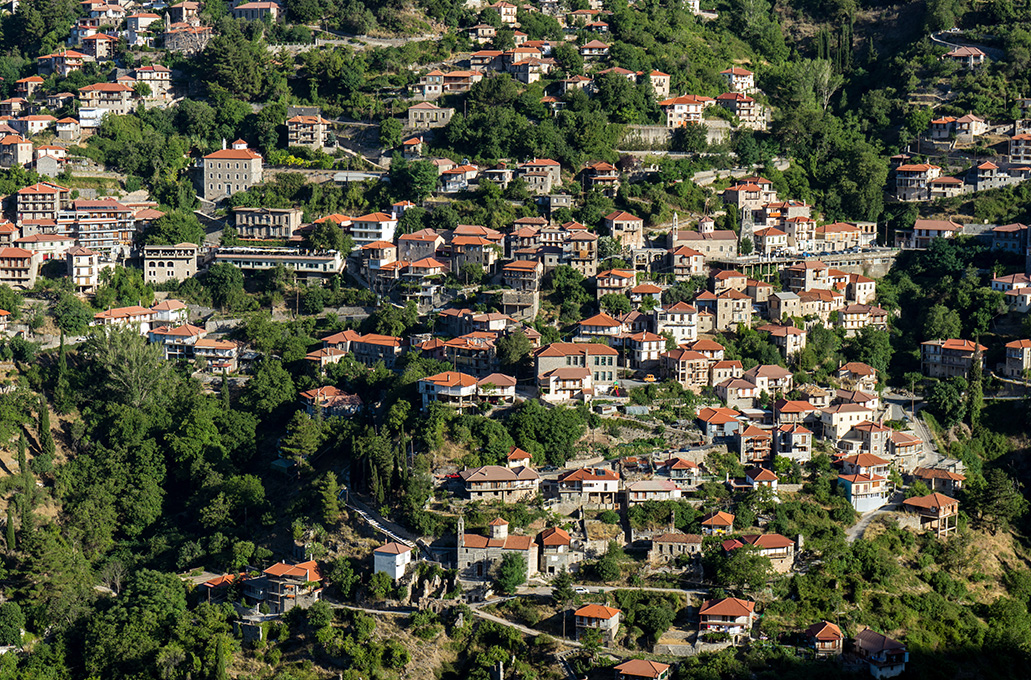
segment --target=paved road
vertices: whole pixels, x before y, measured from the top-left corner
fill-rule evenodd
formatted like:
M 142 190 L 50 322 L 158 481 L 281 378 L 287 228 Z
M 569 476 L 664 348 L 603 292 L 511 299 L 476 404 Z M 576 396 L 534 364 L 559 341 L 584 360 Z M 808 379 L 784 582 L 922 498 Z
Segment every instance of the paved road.
M 889 500 L 888 504 L 884 505 L 877 509 L 862 515 L 858 522 L 846 531 L 847 542 L 852 543 L 864 535 L 866 530 L 874 519 L 879 516 L 894 512 L 897 510 L 903 499 L 902 492 L 895 492 Z
M 946 32 L 930 33 L 930 39 L 934 42 L 951 48 L 955 48 L 965 46 L 974 47 L 980 49 L 990 58 L 996 60 L 1000 60 L 1004 59 L 1006 55 L 1004 50 L 961 40 L 961 34 L 951 34 Z
M 487 613 L 482 611 L 478 608 L 472 608 L 473 615 L 517 630 L 526 635 L 534 636 L 549 635 L 538 630 L 527 627 Z M 561 638 L 555 638 L 563 644 L 569 645 L 575 647 L 580 647 L 581 643 Z
M 683 589 L 621 586 L 617 587 L 609 586 L 582 586 L 575 583 L 573 587 L 587 587 L 590 593 L 606 593 L 618 590 L 632 590 L 665 593 L 699 595 L 707 595 L 709 591 L 706 589 Z M 549 586 L 525 586 L 519 588 L 518 594 L 523 595 L 533 594 L 534 595 L 551 596 L 553 589 Z

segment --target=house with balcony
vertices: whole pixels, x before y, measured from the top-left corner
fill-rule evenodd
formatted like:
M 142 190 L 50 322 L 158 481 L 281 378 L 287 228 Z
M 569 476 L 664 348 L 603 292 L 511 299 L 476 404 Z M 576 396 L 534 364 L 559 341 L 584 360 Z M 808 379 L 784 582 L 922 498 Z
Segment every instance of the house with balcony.
M 466 494 L 470 500 L 498 500 L 504 503 L 516 502 L 523 500 L 531 499 L 539 493 L 540 485 L 540 477 L 532 468 L 521 466 L 511 468 L 493 465 L 462 470 L 459 474 L 464 486 Z
M 772 440 L 773 454 L 800 463 L 808 462 L 811 458 L 812 452 L 812 431 L 800 424 L 786 424 L 778 425 L 772 432 Z
M 796 542 L 780 534 L 772 533 L 771 534 L 745 535 L 727 540 L 722 543 L 723 550 L 728 553 L 740 548 L 751 547 L 758 554 L 769 559 L 774 570 L 779 573 L 788 573 L 794 565 L 796 553 Z
M 734 515 L 723 511 L 712 511 L 703 516 L 700 523 L 703 535 L 724 535 L 733 532 Z
M 838 626 L 825 620 L 811 626 L 804 632 L 808 645 L 813 649 L 818 657 L 840 656 L 843 651 L 844 635 Z
M 709 367 L 712 362 L 704 355 L 695 351 L 678 347 L 677 349 L 665 351 L 660 356 L 660 373 L 664 379 L 678 381 L 684 388 L 698 391 L 710 385 L 709 374 Z
M 887 502 L 889 487 L 887 479 L 881 475 L 873 474 L 844 474 L 838 476 L 838 486 L 843 489 L 846 498 L 856 511 L 862 514 L 879 508 Z
M 705 407 L 698 411 L 696 419 L 703 434 L 705 441 L 710 443 L 727 442 L 734 436 L 740 425 L 739 417 L 740 413 L 732 408 L 720 407 Z
M 853 648 L 856 656 L 867 664 L 868 670 L 873 677 L 878 679 L 895 677 L 902 674 L 909 659 L 908 652 L 904 644 L 868 628 L 857 634 L 853 642 Z
M 685 95 L 667 99 L 660 101 L 658 105 L 665 115 L 666 127 L 671 128 L 685 127 L 690 124 L 703 124 L 703 112 L 706 107 L 714 104 L 715 100 L 709 97 L 689 95 Z
M 476 399 L 477 393 L 477 379 L 470 375 L 455 371 L 448 371 L 419 379 L 419 392 L 422 398 L 422 406 L 425 411 L 431 403 L 440 403 L 454 408 L 458 411 L 462 412 L 477 405 Z
M 326 145 L 328 131 L 331 123 L 320 115 L 308 116 L 297 115 L 287 120 L 288 146 L 300 146 L 321 149 Z
M 705 601 L 699 610 L 700 624 L 700 633 L 723 633 L 731 635 L 749 635 L 757 618 L 754 602 L 737 598 L 728 597 L 723 599 Z
M 897 230 L 896 235 L 896 247 L 907 249 L 926 249 L 930 243 L 936 238 L 952 239 L 962 232 L 962 227 L 957 223 L 945 220 L 916 219 L 913 230 Z
M 722 70 L 719 74 L 724 77 L 728 88 L 731 92 L 749 93 L 755 91 L 754 73 L 738 66 Z
M 903 507 L 908 511 L 915 513 L 919 518 L 921 530 L 932 531 L 939 539 L 957 531 L 958 522 L 959 502 L 955 499 L 938 492 L 934 492 L 929 495 L 909 498 L 903 500 Z
M 1002 374 L 1006 377 L 1017 380 L 1028 380 L 1028 371 L 1031 370 L 1031 340 L 1025 339 L 1010 342 L 1005 345 L 1005 361 L 1002 367 Z
M 935 378 L 968 377 L 975 357 L 979 356 L 983 366 L 985 360 L 984 355 L 987 348 L 972 341 L 959 339 L 949 339 L 947 340 L 933 340 L 921 343 L 921 371 L 925 376 Z
M 557 485 L 558 496 L 563 504 L 569 504 L 591 509 L 616 509 L 617 497 L 620 488 L 620 474 L 612 470 L 601 468 L 582 468 L 561 474 L 558 478 Z
M 235 342 L 204 337 L 197 340 L 193 346 L 194 359 L 204 362 L 208 370 L 215 373 L 230 372 L 236 372 L 238 368 L 239 350 L 239 345 Z
M 619 628 L 621 610 L 597 604 L 588 604 L 578 609 L 574 612 L 576 627 L 576 639 L 579 640 L 586 630 L 596 630 L 601 634 L 602 644 L 607 646 L 613 643 Z

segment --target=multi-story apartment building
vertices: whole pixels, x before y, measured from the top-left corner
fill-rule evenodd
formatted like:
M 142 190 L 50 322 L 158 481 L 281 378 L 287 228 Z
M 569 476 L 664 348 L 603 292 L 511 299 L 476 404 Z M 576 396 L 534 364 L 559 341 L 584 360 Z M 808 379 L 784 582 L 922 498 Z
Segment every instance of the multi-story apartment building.
M 476 399 L 477 393 L 477 379 L 473 376 L 457 371 L 448 371 L 420 379 L 418 387 L 422 400 L 422 409 L 428 409 L 431 403 L 439 403 L 454 408 L 460 413 L 477 405 Z
M 135 94 L 132 88 L 120 83 L 97 83 L 79 89 L 79 96 L 83 107 L 102 109 L 110 113 L 118 115 L 125 115 L 132 112 L 135 100 Z
M 143 260 L 144 280 L 149 283 L 163 283 L 169 281 L 182 281 L 195 276 L 197 272 L 198 245 L 190 243 L 182 243 L 170 246 L 156 245 L 148 245 L 143 247 Z
M 539 261 L 525 260 L 517 260 L 505 265 L 502 270 L 505 285 L 515 290 L 524 291 L 538 291 L 543 271 L 543 266 Z
M 734 114 L 741 121 L 745 123 L 755 123 L 762 122 L 763 118 L 763 110 L 753 98 L 745 94 L 738 92 L 729 92 L 719 95 L 716 99 L 716 104 Z
M 710 373 L 709 368 L 712 362 L 703 354 L 689 349 L 678 348 L 663 353 L 660 357 L 662 375 L 664 379 L 675 380 L 688 389 L 699 390 L 710 385 Z
M 683 281 L 695 276 L 705 276 L 704 255 L 699 251 L 687 246 L 680 246 L 669 250 L 670 265 L 674 275 L 678 281 Z
M 740 67 L 732 67 L 720 72 L 725 79 L 729 90 L 733 92 L 749 93 L 755 90 L 754 73 Z
M 755 612 L 755 603 L 750 601 L 731 597 L 721 599 L 704 601 L 699 611 L 700 623 L 700 630 L 704 632 L 715 632 L 736 635 L 750 633 L 757 616 Z
M 1010 378 L 1018 380 L 1026 380 L 1028 375 L 1028 371 L 1031 370 L 1031 340 L 1025 339 L 1013 341 L 1005 345 L 1005 362 L 1003 366 L 1003 375 Z
M 987 348 L 970 340 L 953 339 L 943 340 L 938 339 L 921 343 L 921 372 L 926 376 L 934 378 L 968 377 L 976 353 L 980 352 L 980 360 L 984 366 L 984 353 Z
M 9 168 L 23 166 L 33 161 L 33 147 L 32 142 L 16 134 L 11 134 L 0 138 L 0 167 Z
M 591 374 L 594 387 L 602 387 L 606 392 L 613 382 L 618 381 L 619 351 L 601 343 L 553 343 L 532 352 L 538 378 L 548 372 L 556 369 L 570 367 L 586 368 Z
M 150 88 L 151 94 L 146 98 L 151 99 L 166 99 L 171 91 L 171 73 L 170 69 L 159 64 L 155 64 L 138 67 L 134 72 L 134 76 L 137 82 L 146 84 Z
M 899 166 L 896 170 L 896 197 L 901 201 L 925 201 L 931 199 L 931 181 L 941 176 L 941 167 L 925 163 L 923 164 L 908 164 Z
M 259 240 L 264 239 L 277 239 L 288 240 L 301 228 L 303 212 L 300 208 L 288 208 L 284 209 L 237 207 L 233 209 L 235 225 L 239 238 Z
M 100 263 L 98 253 L 90 249 L 76 246 L 67 250 L 66 257 L 68 275 L 76 292 L 82 294 L 94 294 L 99 286 Z
M 378 241 L 393 241 L 398 221 L 397 217 L 380 212 L 374 213 L 351 219 L 350 233 L 356 246 L 361 246 Z
M 598 249 L 598 236 L 585 230 L 567 231 L 567 237 L 562 243 L 562 255 L 564 262 L 587 278 L 597 275 Z
M 61 50 L 47 55 L 37 57 L 37 69 L 40 76 L 55 74 L 65 78 L 73 71 L 81 70 L 83 65 L 87 61 L 93 61 L 93 57 L 73 50 Z
M 66 215 L 71 218 L 79 245 L 103 253 L 110 253 L 121 247 L 131 246 L 135 233 L 135 218 L 132 209 L 113 199 L 85 200 L 80 199 L 72 202 L 71 210 Z
M 0 284 L 6 284 L 13 287 L 27 289 L 32 287 L 35 283 L 41 258 L 40 254 L 16 247 L 2 247 L 0 251 Z
M 693 306 L 685 302 L 679 302 L 674 304 L 656 308 L 653 313 L 655 321 L 655 331 L 660 335 L 669 334 L 678 345 L 687 342 L 694 341 L 697 337 L 697 316 L 698 310 Z
M 287 120 L 288 146 L 303 146 L 321 149 L 325 146 L 330 122 L 319 115 L 311 116 L 304 116 L 298 115 Z
M 220 248 L 215 255 L 215 263 L 227 262 L 244 271 L 262 271 L 275 268 L 279 265 L 293 269 L 296 275 L 303 278 L 328 278 L 340 272 L 343 264 L 341 254 L 335 250 L 323 253 L 307 252 L 289 248 L 258 248 L 234 247 L 232 248 Z
M 202 172 L 202 194 L 204 199 L 211 201 L 217 200 L 261 183 L 263 175 L 263 159 L 261 155 L 248 147 L 244 140 L 238 140 L 233 143 L 231 148 L 222 150 L 209 154 L 202 159 L 200 164 Z
M 1031 134 L 1024 133 L 1015 135 L 1010 139 L 1009 146 L 1009 159 L 1011 164 L 1031 164 Z

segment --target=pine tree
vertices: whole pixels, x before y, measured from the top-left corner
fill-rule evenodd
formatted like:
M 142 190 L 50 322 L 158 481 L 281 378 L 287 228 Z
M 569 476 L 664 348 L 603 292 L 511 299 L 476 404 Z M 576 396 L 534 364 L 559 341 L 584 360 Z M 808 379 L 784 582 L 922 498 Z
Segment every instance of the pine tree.
M 323 520 L 326 525 L 333 525 L 338 520 L 341 512 L 338 496 L 340 489 L 336 475 L 332 472 L 327 472 L 323 478 L 320 487 L 320 492 L 322 499 Z

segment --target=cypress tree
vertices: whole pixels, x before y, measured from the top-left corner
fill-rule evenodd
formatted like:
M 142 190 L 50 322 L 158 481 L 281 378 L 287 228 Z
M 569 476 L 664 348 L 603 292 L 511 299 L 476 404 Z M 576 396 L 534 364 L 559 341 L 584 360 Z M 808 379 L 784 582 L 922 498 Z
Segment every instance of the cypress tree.
M 220 394 L 223 408 L 227 411 L 231 409 L 231 400 L 228 383 L 228 378 L 225 369 L 223 371 L 223 377 L 221 385 L 221 392 Z
M 14 522 L 14 513 L 12 504 L 9 504 L 7 510 L 6 542 L 8 551 L 13 552 L 16 548 L 16 538 Z

